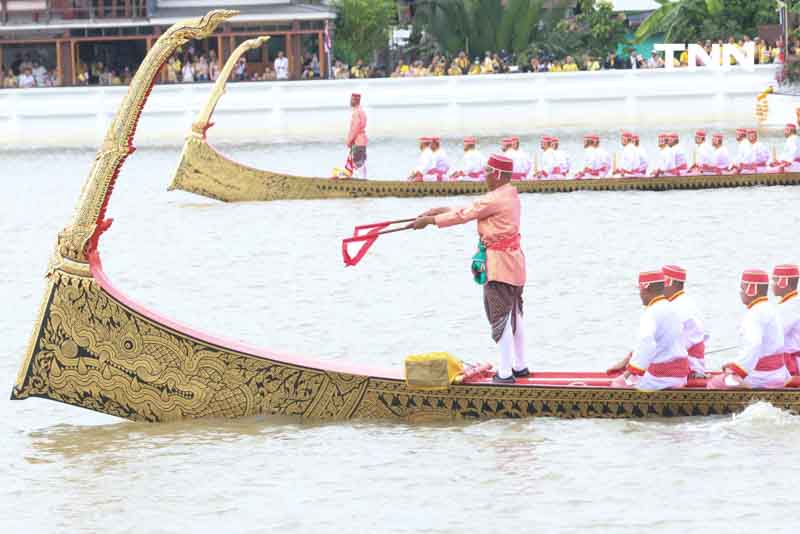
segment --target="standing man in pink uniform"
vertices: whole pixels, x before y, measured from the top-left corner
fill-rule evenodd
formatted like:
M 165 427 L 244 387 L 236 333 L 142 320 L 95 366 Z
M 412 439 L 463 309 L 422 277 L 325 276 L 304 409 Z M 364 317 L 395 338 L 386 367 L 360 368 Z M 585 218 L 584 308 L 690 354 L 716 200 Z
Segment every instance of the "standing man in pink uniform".
M 353 168 L 353 178 L 367 179 L 366 165 L 367 153 L 367 143 L 368 141 L 366 133 L 367 118 L 363 109 L 360 104 L 361 100 L 361 95 L 354 92 L 351 96 L 350 105 L 352 109 L 352 113 L 349 132 L 347 136 L 346 143 L 349 150 Z
M 498 344 L 500 352 L 500 362 L 493 381 L 499 383 L 515 383 L 515 377 L 524 377 L 530 374 L 525 361 L 524 344 L 522 292 L 526 281 L 525 257 L 520 245 L 520 202 L 517 189 L 509 183 L 515 166 L 512 159 L 499 155 L 493 155 L 489 158 L 485 172 L 489 193 L 480 197 L 470 206 L 458 209 L 450 208 L 437 208 L 429 210 L 418 217 L 412 226 L 418 230 L 432 224 L 440 228 L 463 224 L 476 219 L 480 239 L 478 256 L 485 251 L 485 266 L 484 305 L 494 341 Z

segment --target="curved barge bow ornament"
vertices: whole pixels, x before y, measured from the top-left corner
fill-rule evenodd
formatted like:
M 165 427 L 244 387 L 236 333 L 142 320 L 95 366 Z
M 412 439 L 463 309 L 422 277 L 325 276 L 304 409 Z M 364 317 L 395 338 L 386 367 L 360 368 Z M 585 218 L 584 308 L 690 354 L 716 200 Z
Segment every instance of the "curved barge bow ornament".
M 536 416 L 585 417 L 631 417 L 723 414 L 741 410 L 757 399 L 788 409 L 800 408 L 800 390 L 711 391 L 695 388 L 649 393 L 609 388 L 611 378 L 604 373 L 537 373 L 515 385 L 495 385 L 479 379 L 433 391 L 409 389 L 399 370 L 372 369 L 331 362 L 323 364 L 299 357 L 283 355 L 204 335 L 145 309 L 115 289 L 103 272 L 98 251 L 99 239 L 110 223 L 104 213 L 124 159 L 133 152 L 132 140 L 138 120 L 159 69 L 176 48 L 192 38 L 204 38 L 235 12 L 213 11 L 202 18 L 179 23 L 168 30 L 149 51 L 113 121 L 81 194 L 71 222 L 59 235 L 47 276 L 47 285 L 32 336 L 12 392 L 12 399 L 42 397 L 128 419 L 157 422 L 202 417 L 238 417 L 265 414 L 278 414 L 316 420 L 363 418 L 406 420 L 509 418 Z

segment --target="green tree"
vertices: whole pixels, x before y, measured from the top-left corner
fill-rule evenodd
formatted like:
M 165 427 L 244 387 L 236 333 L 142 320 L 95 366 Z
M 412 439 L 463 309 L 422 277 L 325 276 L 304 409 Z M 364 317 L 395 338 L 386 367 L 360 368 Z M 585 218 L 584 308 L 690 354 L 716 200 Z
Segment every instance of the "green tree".
M 333 4 L 337 12 L 336 31 L 333 52 L 334 56 L 348 63 L 352 63 L 359 59 L 369 60 L 373 53 L 389 45 L 390 27 L 397 21 L 396 4 L 394 0 L 335 0 Z
M 757 25 L 778 23 L 775 0 L 679 0 L 675 2 L 668 0 L 655 0 L 662 6 L 647 18 L 637 31 L 636 38 L 642 40 L 662 33 L 664 41 L 682 43 L 710 39 L 715 40 L 757 34 Z
M 480 55 L 487 51 L 506 50 L 510 52 L 518 53 L 526 49 L 532 41 L 542 37 L 551 21 L 563 17 L 563 9 L 543 9 L 545 0 L 420 0 L 417 5 L 415 24 L 422 31 L 443 51 L 452 54 L 464 49 L 471 55 Z
M 624 17 L 614 11 L 613 6 L 609 0 L 602 0 L 591 5 L 584 3 L 581 14 L 577 16 L 577 21 L 582 30 L 582 44 L 585 51 L 596 57 L 601 57 L 616 49 L 618 44 L 625 41 L 626 28 Z

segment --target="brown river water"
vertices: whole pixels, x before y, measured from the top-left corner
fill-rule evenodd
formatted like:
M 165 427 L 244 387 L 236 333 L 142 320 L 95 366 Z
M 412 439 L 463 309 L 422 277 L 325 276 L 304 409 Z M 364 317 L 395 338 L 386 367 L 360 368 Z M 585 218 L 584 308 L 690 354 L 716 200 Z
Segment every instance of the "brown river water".
M 791 532 L 800 506 L 797 488 L 800 418 L 761 403 L 734 417 L 640 421 L 539 419 L 425 426 L 364 422 L 309 424 L 277 419 L 211 420 L 159 425 L 137 424 L 39 399 L 18 402 L 0 400 L 0 533 L 424 532 L 437 533 L 484 532 Z M 444 350 L 471 361 L 495 359 L 479 291 L 467 272 L 476 239 L 474 226 L 398 234 L 382 237 L 357 268 L 343 268 L 339 242 L 356 224 L 411 216 L 436 205 L 468 202 L 468 198 L 304 201 L 227 205 L 183 193 L 166 193 L 179 148 L 141 149 L 126 164 L 108 210 L 115 223 L 100 243 L 104 266 L 114 284 L 145 306 L 201 330 L 284 352 L 377 365 L 398 365 L 407 354 Z M 744 268 L 799 261 L 800 188 L 775 187 L 686 192 L 592 192 L 523 196 L 522 236 L 529 270 L 526 298 L 527 345 L 531 366 L 537 369 L 603 369 L 630 349 L 641 309 L 634 281 L 637 271 L 676 262 L 689 269 L 689 289 L 703 309 L 712 335 L 708 349 L 734 345 L 740 314 L 737 275 Z M 2 280 L 0 397 L 8 399 L 44 287 L 43 274 L 57 233 L 67 222 L 95 150 L 0 151 L 0 276 Z M 275 170 L 324 175 L 344 157 L 339 144 L 223 146 L 235 159 Z M 412 141 L 377 140 L 370 149 L 370 174 L 389 178 L 402 177 L 415 155 Z M 576 153 L 580 132 L 563 131 L 567 147 Z M 451 155 L 458 150 L 457 138 L 446 142 Z M 731 353 L 710 356 L 715 367 Z

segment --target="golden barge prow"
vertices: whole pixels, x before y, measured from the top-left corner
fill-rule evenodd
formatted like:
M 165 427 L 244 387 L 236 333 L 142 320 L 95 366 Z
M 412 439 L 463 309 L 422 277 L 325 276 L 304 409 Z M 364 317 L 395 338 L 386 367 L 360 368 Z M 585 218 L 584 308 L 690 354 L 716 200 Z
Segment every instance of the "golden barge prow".
M 330 362 L 322 363 L 257 349 L 196 332 L 143 308 L 115 289 L 102 270 L 98 249 L 101 234 L 108 229 L 107 204 L 125 158 L 133 152 L 132 141 L 138 119 L 159 69 L 176 48 L 192 38 L 204 38 L 235 12 L 214 10 L 202 18 L 179 23 L 163 34 L 147 55 L 113 121 L 84 186 L 71 223 L 59 234 L 48 272 L 46 289 L 29 345 L 12 392 L 12 399 L 46 398 L 132 420 L 158 422 L 205 417 L 237 417 L 278 414 L 310 420 L 343 420 L 359 418 L 414 421 L 508 418 L 542 416 L 611 418 L 715 415 L 736 412 L 759 399 L 792 411 L 800 408 L 800 389 L 721 391 L 699 387 L 651 392 L 609 388 L 610 378 L 604 373 L 538 372 L 514 385 L 496 385 L 485 379 L 428 390 L 409 387 L 400 369 L 383 370 Z

